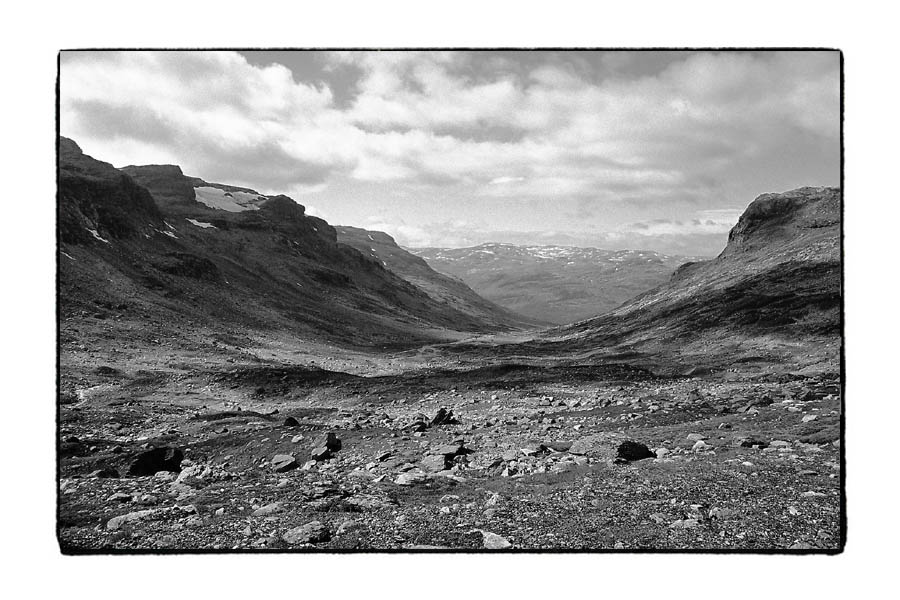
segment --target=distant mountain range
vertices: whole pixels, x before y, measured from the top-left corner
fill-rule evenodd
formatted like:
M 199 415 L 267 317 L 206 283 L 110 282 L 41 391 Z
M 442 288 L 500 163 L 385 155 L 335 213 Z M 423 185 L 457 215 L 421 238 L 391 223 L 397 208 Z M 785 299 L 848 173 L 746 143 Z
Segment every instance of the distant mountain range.
M 650 251 L 628 250 L 615 251 L 582 247 L 499 244 L 490 243 L 468 248 L 451 249 L 441 248 L 416 248 L 409 251 L 422 258 L 436 270 L 460 279 L 483 297 L 517 313 L 536 319 L 557 324 L 570 323 L 608 312 L 627 300 L 668 280 L 678 266 L 695 259 L 679 256 L 669 256 Z
M 364 255 L 380 262 L 383 266 L 424 291 L 436 301 L 448 304 L 468 314 L 480 315 L 487 320 L 502 318 L 505 322 L 525 327 L 548 326 L 551 322 L 533 318 L 529 318 L 504 309 L 480 296 L 459 279 L 437 272 L 422 258 L 398 246 L 393 238 L 386 233 L 347 226 L 335 226 L 338 242 L 351 246 Z

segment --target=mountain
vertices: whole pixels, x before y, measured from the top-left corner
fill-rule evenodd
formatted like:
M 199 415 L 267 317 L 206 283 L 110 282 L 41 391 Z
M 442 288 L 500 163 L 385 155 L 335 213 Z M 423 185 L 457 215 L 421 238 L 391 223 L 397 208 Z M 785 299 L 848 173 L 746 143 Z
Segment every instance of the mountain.
M 347 226 L 335 226 L 339 242 L 351 246 L 364 255 L 379 261 L 388 269 L 424 291 L 436 301 L 445 303 L 466 314 L 477 316 L 486 322 L 494 322 L 508 326 L 521 327 L 548 326 L 550 322 L 525 317 L 514 313 L 482 298 L 463 282 L 458 279 L 437 272 L 423 259 L 398 246 L 393 238 L 386 233 Z
M 509 244 L 483 244 L 475 247 L 457 249 L 423 248 L 410 250 L 438 271 L 461 279 L 481 296 L 506 308 L 533 318 L 558 324 L 570 323 L 607 312 L 629 299 L 666 281 L 680 264 L 689 258 L 668 256 L 649 251 L 622 250 L 614 251 L 591 248 L 556 246 L 521 246 Z
M 779 194 L 764 194 L 752 202 L 730 233 L 727 246 L 716 259 L 682 265 L 666 283 L 631 300 L 607 314 L 549 332 L 545 340 L 556 352 L 626 356 L 632 354 L 666 359 L 688 366 L 702 363 L 723 367 L 741 363 L 778 363 L 835 369 L 840 353 L 842 289 L 841 270 L 841 193 L 840 189 L 806 187 Z
M 223 331 L 260 332 L 363 346 L 407 346 L 412 343 L 452 338 L 460 332 L 494 332 L 516 327 L 514 318 L 504 319 L 487 312 L 465 311 L 466 302 L 439 301 L 383 266 L 382 262 L 338 241 L 336 230 L 322 220 L 305 214 L 305 208 L 284 195 L 265 196 L 249 189 L 209 182 L 187 176 L 175 165 L 133 166 L 119 169 L 84 154 L 73 140 L 59 139 L 58 188 L 59 293 L 62 340 L 78 340 L 77 331 L 86 328 L 106 337 L 128 336 L 176 341 L 189 334 L 224 335 Z

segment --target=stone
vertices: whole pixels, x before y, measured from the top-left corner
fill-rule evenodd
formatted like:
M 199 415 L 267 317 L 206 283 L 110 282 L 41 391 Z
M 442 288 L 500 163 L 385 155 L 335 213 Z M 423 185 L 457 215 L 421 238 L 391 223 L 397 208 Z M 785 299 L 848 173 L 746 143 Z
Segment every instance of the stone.
M 164 471 L 181 472 L 181 462 L 184 458 L 184 453 L 180 448 L 172 447 L 164 447 L 152 448 L 138 454 L 131 462 L 128 469 L 128 476 L 147 476 L 154 475 L 160 471 Z
M 431 454 L 444 456 L 451 459 L 456 456 L 465 454 L 466 452 L 463 442 L 460 441 L 449 444 L 442 445 L 432 449 L 429 449 L 428 453 Z
M 335 433 L 331 432 L 327 432 L 317 438 L 314 444 L 313 444 L 315 448 L 325 448 L 328 450 L 333 452 L 341 450 L 342 443 Z
M 94 471 L 89 474 L 89 477 L 106 478 L 119 478 L 120 475 L 116 469 L 107 466 L 101 469 Z
M 585 440 L 575 440 L 571 445 L 568 450 L 569 454 L 580 455 L 586 455 L 591 449 L 590 444 Z
M 626 461 L 636 461 L 649 458 L 656 458 L 655 453 L 650 450 L 645 444 L 634 441 L 625 441 L 620 444 L 617 449 L 617 457 Z
M 699 525 L 699 521 L 696 519 L 685 519 L 681 520 L 677 520 L 670 525 L 670 528 L 681 529 L 688 529 L 697 527 Z
M 692 446 L 691 450 L 694 452 L 699 452 L 709 450 L 714 447 L 701 440 L 699 440 Z
M 300 442 L 304 440 L 304 436 L 301 434 L 295 435 L 297 436 L 292 437 L 291 442 L 295 444 Z
M 143 520 L 159 512 L 159 509 L 149 509 L 130 513 L 112 518 L 107 524 L 107 529 L 112 530 L 119 530 L 123 525 Z
M 767 448 L 768 444 L 765 442 L 756 438 L 750 437 L 744 437 L 735 439 L 735 444 L 741 447 L 747 448 L 751 448 L 757 446 L 760 448 Z
M 802 417 L 801 422 L 805 423 L 810 422 L 817 419 L 817 415 L 809 414 L 811 415 L 806 415 Z
M 551 441 L 544 444 L 547 448 L 557 452 L 565 452 L 569 451 L 572 445 L 572 442 L 564 441 Z
M 295 417 L 290 416 L 285 419 L 285 420 L 283 424 L 285 427 L 296 427 L 300 425 L 300 424 Z
M 521 448 L 521 452 L 526 456 L 536 456 L 547 452 L 547 447 L 543 443 L 535 442 L 530 442 Z
M 483 538 L 483 548 L 491 550 L 500 550 L 512 548 L 512 544 L 505 538 L 497 534 L 482 530 L 475 530 L 482 534 Z
M 710 519 L 719 519 L 721 520 L 726 519 L 733 515 L 733 510 L 722 508 L 717 507 L 713 507 L 709 512 Z
M 656 453 L 657 458 L 663 458 L 670 453 L 669 449 L 664 447 L 660 447 L 655 450 L 655 455 Z
M 326 526 L 319 521 L 313 521 L 304 525 L 289 530 L 282 535 L 282 538 L 286 543 L 294 545 L 301 544 L 315 544 L 325 542 L 330 539 L 330 532 Z
M 692 433 L 687 435 L 686 439 L 690 441 L 697 441 L 704 440 L 708 439 L 708 436 L 701 434 L 696 433 Z
M 273 502 L 257 509 L 253 511 L 252 516 L 268 516 L 283 511 L 282 504 L 279 502 Z
M 447 469 L 447 458 L 443 455 L 431 455 L 425 457 L 420 464 L 423 469 L 428 472 L 439 472 Z
M 311 456 L 312 460 L 317 461 L 323 461 L 331 459 L 333 455 L 330 450 L 326 447 L 316 447 L 311 452 Z
M 407 471 L 399 475 L 395 481 L 396 484 L 404 486 L 423 483 L 429 479 L 428 474 L 420 471 Z
M 441 407 L 430 421 L 429 426 L 433 427 L 441 425 L 458 424 L 458 420 L 454 416 L 452 410 Z
M 273 457 L 271 461 L 272 469 L 276 472 L 284 472 L 296 468 L 298 464 L 294 456 L 289 454 L 278 454 Z

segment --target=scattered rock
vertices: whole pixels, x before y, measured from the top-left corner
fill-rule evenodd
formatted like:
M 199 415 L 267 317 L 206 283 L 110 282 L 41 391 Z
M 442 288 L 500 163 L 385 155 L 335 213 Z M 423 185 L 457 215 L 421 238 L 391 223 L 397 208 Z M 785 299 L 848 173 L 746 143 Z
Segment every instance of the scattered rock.
M 497 534 L 479 529 L 474 531 L 481 533 L 483 537 L 483 548 L 491 550 L 500 550 L 512 548 L 512 544 L 505 538 Z
M 439 472 L 447 469 L 447 458 L 443 455 L 431 455 L 425 457 L 420 463 L 423 469 L 428 472 Z
M 521 448 L 521 452 L 526 456 L 536 456 L 547 452 L 547 447 L 542 443 L 534 442 L 530 442 Z
M 282 511 L 283 510 L 281 502 L 274 502 L 259 508 L 252 512 L 252 516 L 268 516 Z
M 107 530 L 117 530 L 125 524 L 136 522 L 147 518 L 158 513 L 160 509 L 149 509 L 130 513 L 112 518 L 107 522 Z
M 335 433 L 331 432 L 327 432 L 317 438 L 314 444 L 314 448 L 325 448 L 332 452 L 340 451 L 342 447 L 342 443 Z
M 695 519 L 684 519 L 674 521 L 670 526 L 670 528 L 679 529 L 688 529 L 697 527 L 699 524 L 699 520 Z
M 278 472 L 285 472 L 295 468 L 299 465 L 298 464 L 294 456 L 289 454 L 279 454 L 272 457 L 271 464 L 273 471 Z
M 317 461 L 323 461 L 331 459 L 333 455 L 330 450 L 326 447 L 316 447 L 311 452 L 311 456 L 312 460 Z
M 458 424 L 459 422 L 454 416 L 452 410 L 441 407 L 432 419 L 428 425 L 432 427 L 441 425 Z
M 407 471 L 399 475 L 395 481 L 396 484 L 406 486 L 426 482 L 429 478 L 428 474 L 420 471 Z
M 94 471 L 89 474 L 90 477 L 105 478 L 119 478 L 120 475 L 116 469 L 107 466 L 100 469 Z
M 289 530 L 282 535 L 282 539 L 289 544 L 295 545 L 302 544 L 316 544 L 328 541 L 330 538 L 330 533 L 327 527 L 319 521 L 313 521 L 304 525 Z

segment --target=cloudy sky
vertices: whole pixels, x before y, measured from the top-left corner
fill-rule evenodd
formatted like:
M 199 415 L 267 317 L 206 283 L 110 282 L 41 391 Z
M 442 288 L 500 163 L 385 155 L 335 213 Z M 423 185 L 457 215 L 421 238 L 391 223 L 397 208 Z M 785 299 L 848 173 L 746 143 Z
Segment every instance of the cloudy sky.
M 208 181 L 248 186 L 264 193 L 285 193 L 331 223 L 387 231 L 403 245 L 460 247 L 486 242 L 564 244 L 697 255 L 718 254 L 739 214 L 757 195 L 809 185 L 839 185 L 839 56 L 833 52 L 498 52 L 292 52 L 64 52 L 61 58 L 60 126 L 62 135 L 75 139 L 87 153 L 115 165 L 173 163 Z

